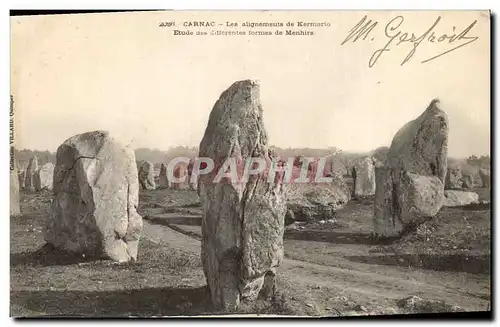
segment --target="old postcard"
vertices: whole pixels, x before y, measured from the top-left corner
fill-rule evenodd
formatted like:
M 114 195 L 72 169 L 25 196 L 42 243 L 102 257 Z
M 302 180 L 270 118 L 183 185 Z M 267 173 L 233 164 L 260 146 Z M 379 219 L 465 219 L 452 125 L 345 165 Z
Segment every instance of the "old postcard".
M 155 11 L 147 12 L 23 15 L 11 16 L 10 304 L 12 317 L 140 317 L 238 315 L 340 317 L 345 316 L 433 314 L 436 318 L 474 312 L 478 317 L 491 317 L 490 282 L 491 228 L 490 108 L 490 11 Z

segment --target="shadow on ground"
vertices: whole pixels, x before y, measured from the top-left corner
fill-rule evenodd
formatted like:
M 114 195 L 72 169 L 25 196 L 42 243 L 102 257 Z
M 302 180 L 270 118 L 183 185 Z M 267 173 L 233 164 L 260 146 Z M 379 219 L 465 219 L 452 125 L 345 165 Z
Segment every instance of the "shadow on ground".
M 92 292 L 78 291 L 11 291 L 11 303 L 26 308 L 43 316 L 74 316 L 101 317 L 146 316 L 198 315 L 209 311 L 207 304 L 207 295 L 206 286 L 194 288 L 149 288 L 132 290 Z
M 38 266 L 58 266 L 69 265 L 99 260 L 102 258 L 88 256 L 84 257 L 55 249 L 51 244 L 46 244 L 38 250 L 30 252 L 11 253 L 10 258 L 10 266 L 13 267 L 21 265 Z
M 462 209 L 468 211 L 476 211 L 487 210 L 491 210 L 491 205 L 489 202 L 487 203 L 471 204 L 459 207 Z
M 433 270 L 446 271 L 465 272 L 475 274 L 490 274 L 490 263 L 491 257 L 487 255 L 472 256 L 456 254 L 451 255 L 419 254 L 394 254 L 392 255 L 353 256 L 345 256 L 346 259 L 356 262 L 369 264 L 388 265 L 407 267 L 415 267 Z
M 156 224 L 160 224 L 168 226 L 171 224 L 178 225 L 197 226 L 201 226 L 201 217 L 181 217 L 183 216 L 175 217 L 169 217 L 167 218 L 161 217 L 152 216 L 147 218 L 151 222 Z
M 293 240 L 316 241 L 323 242 L 327 242 L 337 244 L 362 244 L 369 245 L 380 244 L 380 242 L 376 242 L 373 238 L 371 234 L 365 233 L 350 233 L 346 232 L 324 231 L 313 230 L 311 231 L 286 231 L 284 235 L 284 239 Z

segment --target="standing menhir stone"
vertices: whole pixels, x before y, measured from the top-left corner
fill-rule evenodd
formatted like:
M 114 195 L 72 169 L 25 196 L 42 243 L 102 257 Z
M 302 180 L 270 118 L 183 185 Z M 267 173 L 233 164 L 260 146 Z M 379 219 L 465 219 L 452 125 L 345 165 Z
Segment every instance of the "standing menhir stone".
M 334 155 L 327 157 L 325 163 L 325 176 L 333 175 L 334 174 L 338 175 L 342 177 L 349 174 L 349 172 L 345 165 L 342 163 L 341 159 Z
M 109 136 L 107 131 L 95 131 L 74 136 L 65 141 L 57 150 L 57 161 L 54 173 L 54 194 L 51 217 L 46 221 L 44 233 L 46 242 L 60 249 L 72 252 L 106 257 L 119 262 L 137 258 L 138 243 L 142 229 L 142 218 L 137 212 L 139 183 L 134 151 L 126 148 Z
M 491 170 L 482 168 L 479 170 L 479 174 L 481 179 L 482 187 L 485 188 L 490 188 L 491 186 L 491 178 L 490 171 Z
M 25 174 L 25 188 L 30 191 L 35 191 L 35 174 L 38 169 L 38 161 L 37 157 L 32 157 L 29 161 Z
M 17 174 L 18 180 L 18 184 L 20 189 L 24 189 L 25 188 L 26 170 L 24 169 L 20 171 L 19 170 Z
M 34 181 L 35 183 L 35 190 L 38 191 L 45 189 L 50 190 L 54 189 L 53 188 L 53 184 L 54 164 L 49 162 L 41 166 L 35 173 Z
M 175 179 L 179 179 L 183 181 L 178 181 L 174 180 L 171 184 L 173 189 L 175 189 L 179 190 L 188 188 L 189 179 L 188 166 L 187 164 L 183 163 L 178 163 L 175 167 L 173 171 L 173 175 Z
M 258 297 L 266 298 L 274 292 L 276 267 L 281 263 L 283 256 L 284 217 L 286 209 L 283 186 L 279 180 L 269 184 L 267 174 L 254 175 L 248 182 L 233 183 L 228 179 L 222 179 L 221 183 L 214 183 L 214 174 L 200 176 L 198 188 L 203 208 L 202 231 L 202 263 L 213 303 L 224 310 L 232 310 L 237 308 L 240 300 L 251 301 Z M 220 167 L 229 158 L 245 161 L 252 156 L 272 161 L 267 144 L 267 136 L 263 123 L 263 113 L 259 97 L 259 85 L 255 82 L 246 80 L 234 83 L 231 87 L 221 94 L 210 115 L 208 125 L 200 145 L 199 156 L 212 158 L 216 167 Z
M 167 175 L 167 166 L 163 163 L 161 163 L 161 166 L 159 176 L 159 187 L 162 188 L 167 188 L 169 187 L 169 183 Z
M 152 190 L 156 188 L 156 186 L 154 178 L 154 164 L 149 161 L 141 161 L 143 162 L 138 162 L 138 166 L 137 166 L 139 170 L 138 173 L 139 182 L 142 189 L 147 190 Z
M 453 168 L 448 168 L 447 171 L 445 182 L 445 189 L 461 189 L 462 187 L 462 171 L 460 167 L 451 167 Z
M 189 188 L 192 190 L 197 190 L 197 183 L 198 185 L 197 177 L 194 182 L 191 181 L 193 170 L 194 165 L 195 161 L 192 157 L 187 167 L 188 180 Z
M 375 180 L 375 171 L 374 162 L 371 157 L 364 157 L 356 162 L 353 168 L 353 175 L 354 195 L 359 197 L 360 196 L 369 196 L 375 194 L 375 189 L 376 185 Z
M 10 216 L 16 216 L 20 215 L 20 195 L 19 182 L 17 170 L 15 166 L 14 166 L 12 170 L 10 170 Z
M 376 168 L 376 188 L 374 214 L 374 220 L 375 234 L 381 236 L 398 236 L 407 227 L 415 226 L 437 214 L 443 204 L 444 198 L 444 184 L 447 168 L 448 119 L 446 114 L 438 108 L 438 100 L 433 100 L 429 106 L 420 117 L 408 123 L 396 133 L 391 145 L 386 164 Z
M 462 174 L 462 180 L 461 178 L 462 188 L 465 189 L 470 189 L 474 188 L 475 184 L 474 182 L 475 178 L 473 173 L 469 171 L 463 171 Z

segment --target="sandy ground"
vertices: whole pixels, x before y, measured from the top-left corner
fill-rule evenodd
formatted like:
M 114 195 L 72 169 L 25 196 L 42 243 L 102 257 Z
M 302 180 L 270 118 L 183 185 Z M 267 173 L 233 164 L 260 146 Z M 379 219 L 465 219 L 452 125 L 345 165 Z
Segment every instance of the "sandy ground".
M 329 221 L 300 224 L 288 228 L 285 234 L 285 259 L 278 271 L 277 294 L 271 301 L 242 306 L 241 312 L 292 315 L 337 316 L 395 314 L 430 312 L 487 311 L 490 301 L 490 207 L 444 208 L 436 219 L 423 225 L 416 233 L 391 244 L 374 244 L 370 236 L 372 220 L 372 199 L 352 200 Z M 41 230 L 42 218 L 49 214 L 50 194 L 22 194 L 22 217 L 11 219 L 11 316 L 65 315 L 92 316 L 129 316 L 194 315 L 215 313 L 207 302 L 205 281 L 200 261 L 201 212 L 195 192 L 188 190 L 156 190 L 140 193 L 140 213 L 146 218 L 137 262 L 123 265 L 60 254 L 45 247 Z M 403 301 L 410 296 L 417 296 L 412 301 Z M 490 192 L 482 192 L 485 197 Z

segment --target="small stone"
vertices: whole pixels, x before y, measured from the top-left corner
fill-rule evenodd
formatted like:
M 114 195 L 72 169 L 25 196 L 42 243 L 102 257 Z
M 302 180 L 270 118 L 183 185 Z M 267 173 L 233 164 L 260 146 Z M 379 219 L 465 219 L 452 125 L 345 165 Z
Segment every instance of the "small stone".
M 362 305 L 357 305 L 354 309 L 354 310 L 359 311 L 367 312 L 368 311 L 366 307 Z
M 313 308 L 313 305 L 309 303 L 306 303 L 306 306 L 312 308 Z
M 53 186 L 53 178 L 55 165 L 54 164 L 49 162 L 41 166 L 40 167 L 34 174 L 33 179 L 34 183 L 34 187 L 36 191 L 40 191 L 44 189 L 51 190 L 52 190 Z
M 417 296 L 413 296 L 413 295 L 406 298 L 399 300 L 398 303 L 399 306 L 408 310 L 416 310 L 414 309 L 425 301 L 421 298 Z
M 149 161 L 139 161 L 138 163 L 137 161 L 138 176 L 138 180 L 141 188 L 145 190 L 153 190 L 157 187 L 156 186 L 154 178 L 154 164 Z

